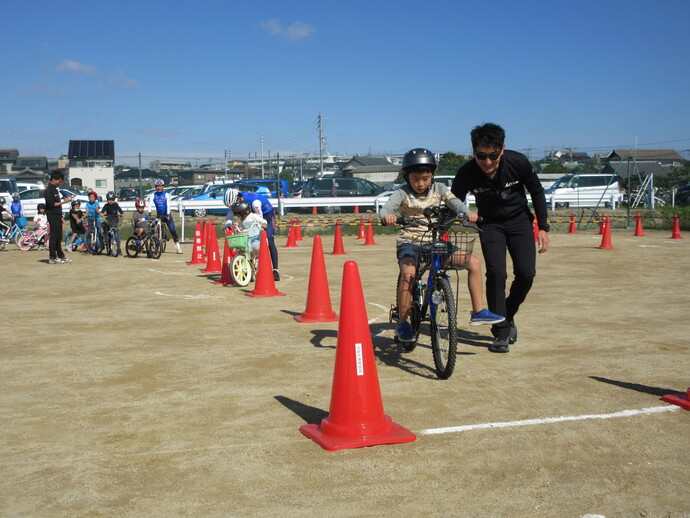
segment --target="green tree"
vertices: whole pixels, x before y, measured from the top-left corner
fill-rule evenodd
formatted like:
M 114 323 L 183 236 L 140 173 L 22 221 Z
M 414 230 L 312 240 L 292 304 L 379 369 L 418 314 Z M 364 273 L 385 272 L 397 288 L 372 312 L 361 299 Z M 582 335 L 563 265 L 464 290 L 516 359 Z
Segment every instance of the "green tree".
M 438 175 L 455 176 L 455 175 L 460 167 L 469 161 L 463 156 L 450 151 L 441 155 L 439 161 L 436 173 Z
M 573 173 L 573 170 L 566 168 L 562 163 L 557 161 L 553 161 L 542 167 L 542 172 L 545 174 L 560 174 L 564 175 Z

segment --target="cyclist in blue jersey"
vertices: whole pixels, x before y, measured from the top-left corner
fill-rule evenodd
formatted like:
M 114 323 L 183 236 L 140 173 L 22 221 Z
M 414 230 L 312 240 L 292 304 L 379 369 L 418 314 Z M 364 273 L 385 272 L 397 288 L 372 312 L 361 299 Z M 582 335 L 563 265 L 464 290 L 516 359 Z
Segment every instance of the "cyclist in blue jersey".
M 148 198 L 146 202 L 149 207 L 149 215 L 154 206 L 156 210 L 156 216 L 162 223 L 166 224 L 170 232 L 175 243 L 176 248 L 178 255 L 183 253 L 181 248 L 179 239 L 171 212 L 172 200 L 169 192 L 164 191 L 164 181 L 161 179 L 157 179 L 154 184 L 155 190 Z
M 93 222 L 95 225 L 99 234 L 100 234 L 101 230 L 101 226 L 100 205 L 98 201 L 98 194 L 94 191 L 88 191 L 88 197 L 89 201 L 85 205 L 86 218 L 89 223 Z
M 241 192 L 234 188 L 230 188 L 225 191 L 224 201 L 226 205 L 230 209 L 227 216 L 226 227 L 232 225 L 233 217 L 232 206 L 238 201 L 247 201 L 251 207 L 253 212 L 262 216 L 267 223 L 266 230 L 267 234 L 267 238 L 273 269 L 274 280 L 279 281 L 280 277 L 278 269 L 278 255 L 274 240 L 275 232 L 275 212 L 273 207 L 269 200 L 264 196 L 259 194 L 247 192 Z
M 11 194 L 13 200 L 10 205 L 11 211 L 16 220 L 18 224 L 21 228 L 25 227 L 27 223 L 26 220 L 26 215 L 19 197 L 19 193 L 15 192 Z

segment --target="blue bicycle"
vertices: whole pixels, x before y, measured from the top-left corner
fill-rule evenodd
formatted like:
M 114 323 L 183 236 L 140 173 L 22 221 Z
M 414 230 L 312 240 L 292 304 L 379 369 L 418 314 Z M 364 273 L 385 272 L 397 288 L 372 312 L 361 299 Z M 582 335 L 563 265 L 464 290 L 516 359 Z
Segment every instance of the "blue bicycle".
M 415 341 L 402 344 L 404 349 L 409 352 L 415 348 L 423 321 L 428 320 L 430 325 L 431 345 L 436 372 L 439 378 L 446 379 L 452 375 L 456 363 L 457 341 L 457 293 L 454 297 L 448 271 L 466 269 L 470 260 L 476 236 L 464 229 L 470 229 L 476 232 L 481 231 L 475 226 L 468 224 L 464 215 L 457 215 L 446 207 L 436 207 L 425 210 L 426 221 L 416 218 L 398 218 L 396 223 L 406 228 L 418 227 L 422 226 L 427 227 L 419 241 L 422 249 L 422 258 L 417 266 L 413 284 L 413 293 L 409 314 L 410 322 Z M 398 322 L 398 304 L 390 308 L 390 322 Z M 425 283 L 423 276 L 429 272 Z
M 18 217 L 13 219 L 12 224 L 9 229 L 5 233 L 0 228 L 0 249 L 3 249 L 7 243 L 13 240 L 19 247 L 19 240 L 28 234 L 22 230 L 24 229 L 18 224 Z
M 96 219 L 92 217 L 88 219 L 88 227 L 85 236 L 85 244 L 88 252 L 93 255 L 97 255 L 101 253 L 104 247 L 103 239 L 103 235 Z

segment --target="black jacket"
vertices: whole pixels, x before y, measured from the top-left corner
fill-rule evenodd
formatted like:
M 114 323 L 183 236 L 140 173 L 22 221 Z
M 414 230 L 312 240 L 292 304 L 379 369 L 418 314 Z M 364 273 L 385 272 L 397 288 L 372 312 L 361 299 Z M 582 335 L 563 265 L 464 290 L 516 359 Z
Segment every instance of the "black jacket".
M 526 213 L 532 218 L 528 205 L 525 189 L 530 193 L 539 228 L 543 230 L 548 230 L 547 215 L 547 206 L 543 188 L 527 157 L 520 153 L 507 149 L 502 156 L 498 171 L 494 179 L 490 180 L 480 168 L 474 159 L 461 167 L 456 174 L 451 190 L 460 200 L 464 201 L 468 192 L 474 195 L 479 215 L 485 222 L 502 222 L 513 218 L 522 213 Z
M 46 209 L 46 215 L 49 217 L 62 217 L 62 206 L 63 205 L 59 204 L 62 200 L 60 193 L 55 185 L 49 183 L 45 190 L 44 194 Z

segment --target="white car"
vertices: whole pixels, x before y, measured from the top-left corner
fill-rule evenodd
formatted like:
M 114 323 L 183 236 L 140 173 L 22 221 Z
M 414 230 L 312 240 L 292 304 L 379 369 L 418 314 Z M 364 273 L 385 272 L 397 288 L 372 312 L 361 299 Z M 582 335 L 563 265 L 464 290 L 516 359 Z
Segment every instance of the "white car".
M 34 218 L 37 213 L 37 208 L 38 204 L 45 203 L 44 193 L 44 189 L 29 189 L 18 193 L 24 211 L 27 217 Z M 81 202 L 82 211 L 88 200 L 88 196 L 79 194 L 75 199 Z M 64 198 L 75 195 L 74 193 L 65 189 L 59 188 L 58 189 L 63 199 Z M 67 217 L 71 208 L 71 204 L 64 204 L 62 207 L 64 216 Z

